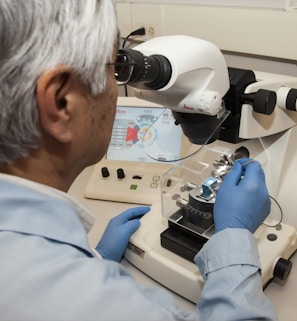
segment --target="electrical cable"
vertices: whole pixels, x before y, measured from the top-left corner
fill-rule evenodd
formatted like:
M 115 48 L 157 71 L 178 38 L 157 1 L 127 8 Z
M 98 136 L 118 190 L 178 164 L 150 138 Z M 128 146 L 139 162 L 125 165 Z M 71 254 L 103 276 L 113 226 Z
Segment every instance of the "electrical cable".
M 276 228 L 281 226 L 281 223 L 283 219 L 283 212 L 281 207 L 277 200 L 273 197 L 269 195 L 270 199 L 272 199 L 278 207 L 280 211 L 280 217 L 279 222 L 274 225 L 269 225 L 263 222 L 262 224 L 266 226 L 267 227 L 274 227 Z
M 133 36 L 137 35 L 141 36 L 145 35 L 145 29 L 146 28 L 142 27 L 140 28 L 139 28 L 133 31 L 127 36 L 125 37 L 123 41 L 122 48 L 124 48 L 126 44 L 126 43 L 131 36 Z

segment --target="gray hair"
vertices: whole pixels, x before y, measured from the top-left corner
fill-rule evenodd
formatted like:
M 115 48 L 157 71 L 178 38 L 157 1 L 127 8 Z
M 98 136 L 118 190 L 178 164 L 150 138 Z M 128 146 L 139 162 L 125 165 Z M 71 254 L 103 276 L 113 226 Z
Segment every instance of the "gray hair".
M 107 77 L 105 65 L 111 60 L 117 35 L 116 15 L 113 0 L 0 0 L 0 165 L 8 164 L 19 158 L 26 157 L 29 149 L 36 148 L 40 135 L 38 111 L 36 99 L 36 86 L 38 77 L 47 69 L 63 64 L 71 68 L 78 74 L 85 85 L 89 88 L 92 95 L 99 94 L 105 89 Z

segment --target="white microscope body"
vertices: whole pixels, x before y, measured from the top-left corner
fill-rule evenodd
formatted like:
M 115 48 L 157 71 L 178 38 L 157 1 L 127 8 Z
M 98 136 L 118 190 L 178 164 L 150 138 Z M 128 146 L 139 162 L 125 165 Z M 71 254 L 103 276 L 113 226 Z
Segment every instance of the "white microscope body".
M 297 139 L 297 89 L 297 78 L 249 71 L 228 69 L 222 54 L 214 45 L 209 42 L 186 36 L 170 36 L 152 39 L 132 49 L 144 54 L 144 59 L 135 63 L 136 67 L 144 63 L 142 75 L 132 74 L 128 82 L 134 89 L 137 97 L 171 108 L 176 119 L 191 142 L 201 147 L 200 151 L 172 168 L 163 176 L 160 200 L 152 205 L 150 215 L 143 216 L 141 227 L 131 237 L 125 258 L 145 273 L 165 286 L 191 301 L 196 302 L 203 286 L 203 281 L 196 266 L 192 261 L 192 257 L 213 233 L 213 224 L 211 220 L 211 206 L 216 198 L 211 194 L 213 185 L 207 185 L 208 179 L 213 177 L 214 164 L 221 163 L 232 166 L 234 151 L 242 148 L 248 151 L 249 156 L 260 161 L 265 172 L 269 192 L 273 199 L 271 213 L 263 225 L 255 233 L 258 244 L 262 269 L 263 286 L 276 277 L 285 282 L 289 274 L 291 266 L 289 259 L 297 249 L 297 215 L 293 212 L 297 205 L 295 183 L 297 176 L 297 150 L 295 146 Z M 165 57 L 166 67 L 160 71 L 152 70 L 151 58 L 157 56 Z M 210 205 L 210 209 L 196 211 L 193 207 L 196 202 Z M 184 208 L 190 208 L 194 216 L 185 214 Z M 157 79 L 146 79 L 149 73 L 156 75 Z M 123 50 L 130 60 L 130 52 Z M 162 79 L 162 71 L 166 70 L 166 76 Z
M 203 40 L 182 36 L 174 36 L 170 37 L 165 37 L 155 38 L 136 47 L 135 50 L 139 50 L 144 56 L 163 55 L 168 59 L 171 67 L 171 76 L 167 84 L 157 91 L 150 90 L 141 83 L 135 84 L 135 93 L 138 97 L 161 105 L 170 107 L 173 111 L 192 113 L 204 114 L 213 116 L 218 114 L 221 109 L 221 102 L 229 87 L 229 81 L 228 70 L 222 53 L 213 44 Z

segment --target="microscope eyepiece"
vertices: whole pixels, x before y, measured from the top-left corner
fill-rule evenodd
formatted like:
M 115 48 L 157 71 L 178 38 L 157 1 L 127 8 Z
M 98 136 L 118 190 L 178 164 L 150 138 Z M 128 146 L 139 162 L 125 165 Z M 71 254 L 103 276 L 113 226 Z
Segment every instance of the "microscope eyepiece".
M 116 62 L 114 63 L 115 69 L 115 73 L 118 84 L 128 84 L 141 83 L 150 89 L 156 90 L 165 87 L 169 81 L 171 77 L 172 71 L 170 63 L 167 58 L 161 55 L 157 55 L 145 56 L 139 51 L 131 49 L 120 49 L 118 52 Z

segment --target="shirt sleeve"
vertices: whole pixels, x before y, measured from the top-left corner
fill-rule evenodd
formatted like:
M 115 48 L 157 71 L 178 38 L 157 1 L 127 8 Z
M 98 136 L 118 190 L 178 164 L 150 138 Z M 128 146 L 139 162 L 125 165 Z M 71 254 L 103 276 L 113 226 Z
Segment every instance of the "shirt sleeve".
M 195 262 L 199 268 L 201 274 L 205 281 L 204 287 L 197 303 L 197 312 L 202 321 L 225 320 L 278 320 L 276 313 L 271 303 L 264 293 L 262 288 L 260 263 L 258 250 L 255 238 L 249 231 L 242 229 L 226 229 L 212 236 L 195 258 Z

